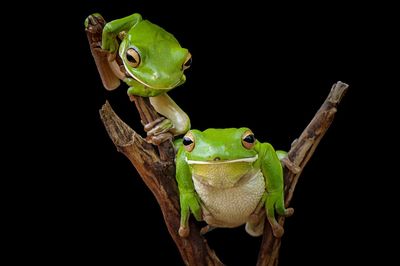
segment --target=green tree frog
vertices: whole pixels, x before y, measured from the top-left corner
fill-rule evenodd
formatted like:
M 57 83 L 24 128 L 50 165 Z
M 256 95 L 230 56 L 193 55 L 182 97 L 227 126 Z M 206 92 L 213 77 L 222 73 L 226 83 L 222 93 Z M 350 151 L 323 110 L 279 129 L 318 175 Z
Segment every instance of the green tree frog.
M 128 95 L 135 95 L 145 97 L 150 97 L 150 102 L 157 112 L 168 118 L 157 124 L 147 128 L 148 135 L 157 135 L 168 130 L 175 135 L 185 134 L 190 128 L 190 121 L 187 115 L 167 94 L 168 91 L 184 83 L 186 79 L 184 72 L 190 66 L 192 61 L 190 52 L 186 49 L 181 47 L 179 43 L 174 36 L 163 29 L 147 20 L 143 20 L 140 14 L 136 13 L 129 16 L 109 22 L 103 28 L 101 48 L 109 53 L 109 64 L 108 69 L 114 73 L 102 76 L 103 83 L 107 89 L 112 90 L 118 87 L 121 82 L 107 82 L 107 79 L 111 79 L 116 77 L 123 81 L 129 86 L 128 91 Z M 86 19 L 85 24 L 87 29 L 89 21 L 101 18 L 101 14 L 93 14 Z M 117 60 L 122 60 L 123 67 L 120 67 L 121 63 Z M 120 59 L 115 56 L 118 51 Z M 101 75 L 105 72 L 99 71 Z
M 293 213 L 293 209 L 284 207 L 283 176 L 282 166 L 279 158 L 287 154 L 281 151 L 275 151 L 271 144 L 258 142 L 249 128 L 230 128 L 226 129 L 189 130 L 183 138 L 176 141 L 177 152 L 176 159 L 176 178 L 180 195 L 181 217 L 179 235 L 185 238 L 189 233 L 188 220 L 191 212 L 198 221 L 203 220 L 209 225 L 204 229 L 209 230 L 216 227 L 226 227 L 231 228 L 246 224 L 245 229 L 251 236 L 260 236 L 263 232 L 265 218 L 266 216 L 273 230 L 273 234 L 277 237 L 281 237 L 284 231 L 275 218 L 275 211 L 280 215 L 289 216 Z

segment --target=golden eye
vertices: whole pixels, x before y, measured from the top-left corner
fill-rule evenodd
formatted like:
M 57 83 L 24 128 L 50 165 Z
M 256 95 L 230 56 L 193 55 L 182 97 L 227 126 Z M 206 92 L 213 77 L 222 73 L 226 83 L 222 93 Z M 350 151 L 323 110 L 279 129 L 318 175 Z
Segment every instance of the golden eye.
M 183 144 L 186 151 L 190 152 L 194 149 L 195 143 L 193 134 L 189 131 L 183 138 Z
M 129 66 L 135 68 L 139 66 L 141 60 L 140 57 L 139 53 L 133 48 L 129 48 L 126 53 L 126 58 L 128 62 Z
M 188 54 L 185 61 L 182 66 L 182 70 L 186 70 L 187 69 L 191 66 L 192 62 L 192 57 L 190 53 L 188 53 Z
M 250 149 L 254 147 L 256 140 L 254 135 L 252 131 L 250 130 L 248 130 L 243 134 L 242 139 L 242 144 L 246 149 Z

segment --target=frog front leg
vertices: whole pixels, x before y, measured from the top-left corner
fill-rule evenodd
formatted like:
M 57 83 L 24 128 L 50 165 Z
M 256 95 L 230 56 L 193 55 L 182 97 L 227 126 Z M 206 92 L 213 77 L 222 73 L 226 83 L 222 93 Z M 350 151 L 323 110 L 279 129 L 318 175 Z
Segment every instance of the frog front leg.
M 120 84 L 120 80 L 124 78 L 125 74 L 120 69 L 120 67 L 116 60 L 116 55 L 119 45 L 118 38 L 123 37 L 124 33 L 142 20 L 141 15 L 136 13 L 127 17 L 126 17 L 112 21 L 104 25 L 105 21 L 101 15 L 96 13 L 87 17 L 85 21 L 85 27 L 86 31 L 91 32 L 90 37 L 91 50 L 96 63 L 96 65 L 104 86 L 108 90 L 115 90 Z M 96 33 L 101 29 L 101 35 Z
M 284 200 L 283 191 L 278 191 L 274 192 L 271 192 L 267 194 L 265 205 L 266 210 L 267 218 L 271 226 L 274 236 L 278 238 L 282 237 L 284 230 L 282 226 L 278 223 L 275 217 L 275 210 L 279 215 L 283 216 L 288 217 L 292 215 L 294 211 L 293 208 L 287 208 L 287 210 L 284 206 Z
M 184 152 L 183 153 L 181 148 L 177 155 L 176 160 L 176 179 L 178 184 L 179 196 L 180 200 L 181 214 L 179 232 L 178 232 L 181 237 L 187 237 L 190 232 L 189 225 L 188 220 L 189 222 L 190 213 L 193 213 L 195 219 L 199 221 L 202 220 L 202 213 L 201 209 L 200 200 L 196 192 L 195 191 L 191 173 L 188 164 L 187 164 Z
M 277 221 L 275 217 L 275 211 L 280 215 L 288 217 L 288 216 L 292 215 L 294 211 L 293 208 L 285 208 L 284 203 L 284 195 L 283 172 L 281 163 L 275 151 L 272 146 L 268 143 L 259 143 L 256 149 L 258 150 L 260 158 L 260 166 L 265 179 L 266 189 L 265 203 L 266 216 L 271 226 L 274 236 L 278 238 L 282 236 L 284 232 L 283 228 Z
M 120 37 L 120 33 L 123 33 L 127 31 L 142 20 L 141 14 L 136 13 L 129 16 L 109 22 L 104 27 L 102 35 L 102 49 L 110 52 L 111 53 L 115 53 L 118 49 L 119 46 L 118 39 Z

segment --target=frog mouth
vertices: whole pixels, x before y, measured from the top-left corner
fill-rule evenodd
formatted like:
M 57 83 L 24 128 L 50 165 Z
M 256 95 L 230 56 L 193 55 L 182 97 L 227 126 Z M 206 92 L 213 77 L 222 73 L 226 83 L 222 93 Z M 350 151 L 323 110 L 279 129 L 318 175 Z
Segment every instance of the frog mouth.
M 254 157 L 229 160 L 198 161 L 185 159 L 192 170 L 192 177 L 198 181 L 206 185 L 217 188 L 228 188 L 233 187 L 240 182 L 239 181 L 253 171 L 253 163 L 258 159 L 258 155 L 254 156 Z
M 167 87 L 158 87 L 150 85 L 145 82 L 141 80 L 137 77 L 131 73 L 129 71 L 126 65 L 124 63 L 125 70 L 126 68 L 126 73 L 127 73 L 138 82 L 147 87 L 152 89 L 161 90 L 170 90 L 174 88 L 179 85 L 182 81 L 182 78 L 178 80 L 173 84 Z
M 253 156 L 255 157 L 244 158 L 229 160 L 220 160 L 204 161 L 190 160 L 186 158 L 186 162 L 190 165 L 197 164 L 208 165 L 227 164 L 245 162 L 250 163 L 255 161 L 258 159 L 258 155 Z

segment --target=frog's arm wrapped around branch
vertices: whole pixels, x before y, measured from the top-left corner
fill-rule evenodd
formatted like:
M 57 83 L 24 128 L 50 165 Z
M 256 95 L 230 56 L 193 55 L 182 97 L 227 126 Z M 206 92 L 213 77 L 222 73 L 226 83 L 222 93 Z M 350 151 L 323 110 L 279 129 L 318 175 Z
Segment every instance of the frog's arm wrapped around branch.
M 283 235 L 284 231 L 283 227 L 278 223 L 275 217 L 275 210 L 279 215 L 287 217 L 293 214 L 293 208 L 285 208 L 284 203 L 284 193 L 283 174 L 282 165 L 275 150 L 270 143 L 259 143 L 259 141 L 256 145 L 256 149 L 259 153 L 262 159 L 260 167 L 263 173 L 265 179 L 266 189 L 265 203 L 265 207 L 267 218 L 271 226 L 273 233 L 275 237 L 279 238 Z

